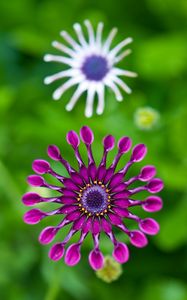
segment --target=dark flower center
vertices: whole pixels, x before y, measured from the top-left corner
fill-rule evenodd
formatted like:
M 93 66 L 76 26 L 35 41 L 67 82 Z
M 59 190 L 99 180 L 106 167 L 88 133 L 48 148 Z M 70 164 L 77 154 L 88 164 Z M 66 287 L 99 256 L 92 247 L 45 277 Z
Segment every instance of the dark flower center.
M 91 55 L 86 58 L 83 64 L 81 69 L 84 74 L 88 80 L 99 81 L 103 79 L 108 72 L 109 69 L 107 60 L 103 57 L 99 55 Z
M 108 202 L 109 197 L 108 194 L 105 189 L 98 185 L 93 185 L 95 186 L 88 187 L 83 193 L 81 199 L 81 203 L 83 208 L 87 211 L 92 214 L 99 214 L 103 212 L 107 209 L 109 203 Z

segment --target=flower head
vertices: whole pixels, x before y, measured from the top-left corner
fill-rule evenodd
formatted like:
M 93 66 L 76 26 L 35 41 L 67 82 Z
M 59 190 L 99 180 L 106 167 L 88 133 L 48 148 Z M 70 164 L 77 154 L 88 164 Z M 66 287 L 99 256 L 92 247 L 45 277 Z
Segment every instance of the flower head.
M 154 212 L 162 209 L 162 200 L 159 196 L 150 195 L 144 200 L 135 200 L 134 195 L 144 191 L 153 194 L 161 191 L 163 187 L 163 183 L 159 178 L 155 178 L 156 171 L 154 166 L 148 164 L 142 168 L 139 174 L 131 178 L 126 178 L 129 169 L 133 164 L 142 160 L 146 154 L 147 150 L 145 144 L 139 144 L 134 147 L 131 154 L 130 159 L 124 167 L 118 171 L 116 171 L 117 164 L 122 156 L 130 150 L 132 144 L 130 137 L 122 137 L 117 143 L 118 151 L 111 165 L 107 167 L 107 155 L 115 147 L 115 140 L 113 136 L 109 135 L 103 139 L 104 152 L 100 164 L 97 166 L 94 160 L 92 149 L 92 145 L 94 138 L 93 133 L 89 127 L 85 126 L 80 129 L 80 136 L 87 149 L 88 159 L 88 165 L 83 162 L 79 149 L 80 139 L 76 132 L 70 131 L 67 135 L 67 142 L 72 146 L 78 163 L 78 170 L 76 170 L 62 157 L 58 147 L 54 145 L 48 146 L 48 156 L 63 165 L 69 174 L 67 177 L 61 175 L 54 171 L 49 162 L 40 159 L 33 161 L 33 170 L 39 175 L 32 175 L 28 177 L 28 182 L 31 186 L 42 187 L 58 192 L 58 195 L 46 198 L 41 196 L 37 193 L 30 192 L 25 194 L 22 199 L 23 203 L 28 206 L 32 206 L 41 203 L 55 203 L 60 206 L 51 211 L 45 212 L 37 208 L 32 209 L 25 214 L 24 221 L 29 224 L 35 224 L 39 222 L 43 219 L 55 215 L 59 215 L 63 218 L 58 225 L 46 227 L 41 233 L 39 237 L 40 244 L 48 244 L 54 240 L 58 232 L 62 230 L 65 226 L 71 223 L 71 227 L 67 235 L 64 240 L 53 245 L 49 253 L 49 257 L 53 260 L 60 260 L 65 253 L 65 263 L 71 266 L 76 265 L 79 261 L 81 257 L 81 247 L 85 238 L 89 233 L 92 235 L 94 246 L 89 255 L 89 263 L 94 270 L 102 268 L 104 260 L 103 255 L 100 250 L 100 233 L 103 231 L 110 239 L 114 247 L 112 255 L 117 262 L 124 263 L 129 259 L 129 251 L 126 244 L 117 240 L 114 228 L 123 231 L 130 241 L 136 247 L 143 247 L 147 245 L 147 241 L 146 234 L 151 235 L 157 234 L 159 230 L 159 225 L 154 219 L 150 218 L 143 219 L 134 214 L 130 211 L 135 206 L 139 206 L 148 212 Z M 49 184 L 43 176 L 41 176 L 49 173 L 59 181 L 59 185 Z M 70 240 L 73 235 L 80 231 L 80 237 L 77 243 L 71 244 L 65 252 L 65 246 Z M 131 230 L 127 227 L 124 221 L 130 219 L 137 223 L 139 230 L 135 229 Z M 131 187 L 131 184 L 135 185 L 136 182 L 141 185 L 137 187 Z
M 156 126 L 159 120 L 160 116 L 159 112 L 155 109 L 151 107 L 141 107 L 136 110 L 134 116 L 135 123 L 139 129 L 144 130 L 149 130 Z
M 91 24 L 87 19 L 84 23 L 87 29 L 88 35 L 88 41 L 85 37 L 80 24 L 74 24 L 74 29 L 78 38 L 78 42 L 73 39 L 65 30 L 60 33 L 68 45 L 68 46 L 55 41 L 51 44 L 67 56 L 46 54 L 43 59 L 48 62 L 55 61 L 67 65 L 69 68 L 51 76 L 46 77 L 44 81 L 45 84 L 49 84 L 60 79 L 67 78 L 69 79 L 54 91 L 53 96 L 54 100 L 59 100 L 63 93 L 71 87 L 76 85 L 78 86 L 71 99 L 65 108 L 69 111 L 72 110 L 74 106 L 82 94 L 87 90 L 87 96 L 85 114 L 87 117 L 91 117 L 93 113 L 93 106 L 95 95 L 97 95 L 98 99 L 97 114 L 102 114 L 104 109 L 104 92 L 105 86 L 109 87 L 114 93 L 118 101 L 122 101 L 123 97 L 119 89 L 120 86 L 127 94 L 131 93 L 131 89 L 118 76 L 137 77 L 136 73 L 115 67 L 115 65 L 132 52 L 128 49 L 122 52 L 123 48 L 132 42 L 132 38 L 127 38 L 113 48 L 111 50 L 111 46 L 113 39 L 117 32 L 116 28 L 112 29 L 106 40 L 103 43 L 102 39 L 103 23 L 99 23 L 95 34 Z
M 96 271 L 96 275 L 99 276 L 97 277 L 108 283 L 110 283 L 116 280 L 120 277 L 122 273 L 122 269 L 121 264 L 120 264 L 113 259 L 113 257 L 107 255 L 104 259 L 104 263 L 103 268 Z

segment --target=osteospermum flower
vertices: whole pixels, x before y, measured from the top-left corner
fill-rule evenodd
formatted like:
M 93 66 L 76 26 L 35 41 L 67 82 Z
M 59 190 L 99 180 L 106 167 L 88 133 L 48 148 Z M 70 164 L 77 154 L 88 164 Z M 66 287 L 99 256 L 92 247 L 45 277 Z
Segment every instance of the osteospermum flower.
M 78 86 L 71 99 L 65 108 L 70 112 L 82 94 L 87 90 L 87 96 L 85 114 L 87 117 L 91 117 L 93 112 L 93 106 L 95 95 L 98 96 L 97 114 L 102 114 L 104 109 L 104 92 L 105 86 L 109 87 L 114 93 L 118 101 L 122 101 L 123 97 L 119 89 L 120 86 L 127 94 L 131 93 L 131 89 L 118 76 L 136 77 L 136 73 L 118 68 L 115 65 L 132 52 L 128 49 L 122 52 L 123 48 L 132 42 L 132 38 L 126 38 L 111 50 L 111 44 L 117 32 L 116 28 L 112 29 L 106 40 L 103 43 L 102 39 L 103 23 L 99 23 L 95 35 L 92 25 L 87 19 L 84 23 L 88 32 L 88 41 L 85 37 L 81 27 L 79 23 L 74 24 L 74 29 L 78 38 L 78 42 L 73 39 L 65 30 L 60 33 L 69 46 L 63 44 L 56 41 L 52 43 L 53 47 L 54 47 L 67 55 L 56 55 L 46 54 L 43 59 L 48 62 L 58 62 L 67 65 L 69 68 L 51 76 L 46 77 L 44 81 L 45 84 L 49 84 L 57 80 L 64 78 L 68 78 L 69 79 L 54 91 L 53 96 L 54 100 L 58 100 L 66 90 L 73 86 L 78 85 Z
M 103 140 L 104 152 L 100 163 L 97 167 L 93 156 L 91 145 L 94 139 L 93 133 L 89 127 L 85 126 L 81 128 L 80 135 L 81 139 L 86 146 L 88 157 L 88 165 L 83 162 L 79 149 L 80 140 L 78 134 L 71 130 L 67 135 L 67 141 L 73 148 L 78 164 L 78 170 L 76 170 L 61 156 L 60 151 L 57 146 L 53 145 L 48 147 L 48 153 L 49 157 L 63 165 L 69 174 L 68 177 L 64 177 L 53 170 L 48 162 L 40 159 L 33 162 L 33 169 L 38 175 L 32 175 L 28 177 L 28 182 L 31 186 L 40 187 L 44 187 L 59 193 L 59 195 L 51 197 L 45 198 L 36 193 L 30 192 L 25 194 L 22 199 L 24 204 L 28 206 L 36 205 L 40 203 L 57 203 L 60 207 L 51 211 L 45 212 L 37 208 L 33 209 L 25 213 L 24 221 L 29 224 L 35 224 L 39 222 L 43 219 L 55 215 L 59 215 L 63 218 L 58 225 L 46 227 L 41 233 L 38 240 L 43 244 L 47 244 L 53 241 L 58 232 L 62 230 L 65 226 L 71 223 L 72 225 L 67 235 L 64 240 L 53 245 L 49 253 L 49 257 L 53 260 L 60 260 L 65 252 L 65 263 L 71 266 L 76 265 L 79 261 L 81 257 L 81 247 L 85 238 L 89 233 L 92 235 L 94 246 L 89 255 L 89 262 L 93 269 L 97 270 L 103 267 L 103 255 L 100 250 L 100 233 L 103 231 L 110 239 L 113 244 L 114 249 L 112 254 L 115 260 L 120 263 L 125 263 L 129 257 L 129 251 L 126 244 L 118 240 L 114 232 L 114 228 L 121 229 L 135 247 L 143 247 L 147 245 L 147 241 L 146 234 L 151 235 L 157 234 L 159 230 L 159 225 L 154 219 L 150 218 L 142 219 L 131 212 L 131 207 L 140 206 L 147 212 L 154 212 L 160 210 L 162 206 L 162 201 L 160 197 L 151 195 L 144 200 L 135 200 L 133 196 L 143 191 L 153 194 L 159 192 L 163 187 L 163 183 L 159 178 L 154 178 L 156 171 L 154 166 L 148 165 L 142 168 L 139 174 L 131 178 L 126 178 L 128 170 L 133 164 L 142 160 L 146 154 L 147 150 L 145 144 L 138 144 L 132 149 L 132 153 L 130 159 L 124 167 L 118 171 L 116 171 L 117 164 L 122 156 L 130 150 L 131 146 L 131 139 L 128 137 L 122 137 L 118 142 L 118 151 L 112 163 L 109 167 L 106 166 L 108 153 L 114 148 L 115 144 L 114 136 L 108 135 Z M 49 174 L 55 177 L 59 181 L 59 185 L 50 184 L 40 175 Z M 131 230 L 124 224 L 126 219 L 134 220 L 140 228 Z M 80 231 L 80 237 L 77 243 L 72 244 L 64 251 L 67 244 L 73 235 Z M 134 183 L 141 184 L 139 187 L 130 187 Z

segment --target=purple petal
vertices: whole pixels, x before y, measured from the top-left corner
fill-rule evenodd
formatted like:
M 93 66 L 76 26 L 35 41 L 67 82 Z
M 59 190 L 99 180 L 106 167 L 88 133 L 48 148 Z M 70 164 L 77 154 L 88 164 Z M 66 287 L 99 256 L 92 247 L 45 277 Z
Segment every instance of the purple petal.
M 124 199 L 129 197 L 130 193 L 127 189 L 126 191 L 115 194 L 114 197 L 116 199 Z
M 86 219 L 86 216 L 84 215 L 79 218 L 79 219 L 74 221 L 73 226 L 73 230 L 81 230 Z
M 119 216 L 125 218 L 123 217 L 128 217 L 129 215 L 129 214 L 128 210 L 123 208 L 113 207 L 112 210 Z
M 81 166 L 79 173 L 80 173 L 80 174 L 88 184 L 89 181 L 88 170 L 85 166 Z
M 109 136 L 104 137 L 103 142 L 104 149 L 107 151 L 109 151 L 113 149 L 115 145 L 115 138 L 111 135 L 107 135 Z
M 111 213 L 108 213 L 109 218 L 112 224 L 117 225 L 121 225 L 122 223 L 122 221 L 120 217 L 115 214 Z
M 45 184 L 44 180 L 41 176 L 35 175 L 30 175 L 29 177 L 28 175 L 27 182 L 32 186 L 34 186 L 39 187 L 44 185 Z
M 126 186 L 124 183 L 122 183 L 118 184 L 119 185 L 112 187 L 114 188 L 111 188 L 112 193 L 116 193 L 121 192 L 125 190 Z
M 118 144 L 118 148 L 120 153 L 125 153 L 129 151 L 131 147 L 132 143 L 131 139 L 128 137 L 123 137 L 119 140 Z
M 81 258 L 80 249 L 80 244 L 72 244 L 67 250 L 65 256 L 65 263 L 70 266 L 74 266 L 75 265 L 79 263 L 77 262 L 79 262 Z
M 144 210 L 150 212 L 154 212 L 158 211 L 162 209 L 163 203 L 161 198 L 157 196 L 149 196 L 145 201 L 143 205 L 142 206 Z
M 111 169 L 106 170 L 106 174 L 104 180 L 103 181 L 105 185 L 109 180 L 110 180 L 114 173 L 114 169 L 113 168 L 109 168 Z
M 71 204 L 77 203 L 77 202 L 76 198 L 72 197 L 63 196 L 61 198 L 61 202 L 64 204 L 68 204 L 66 205 Z
M 103 181 L 103 179 L 104 179 L 106 174 L 106 170 L 105 166 L 101 166 L 100 168 L 99 166 L 97 173 L 97 177 L 99 181 Z
M 93 181 L 96 179 L 97 169 L 94 163 L 90 164 L 92 165 L 89 165 L 88 169 L 88 173 L 92 180 Z
M 159 192 L 163 189 L 164 185 L 162 180 L 158 178 L 155 178 L 153 179 L 148 183 L 147 188 L 148 186 L 148 191 L 151 193 L 155 193 Z
M 61 208 L 60 209 L 60 213 L 63 214 L 68 214 L 74 212 L 76 209 L 77 211 L 77 206 L 75 205 L 65 205 Z
M 131 157 L 131 161 L 135 162 L 139 162 L 139 161 L 143 160 L 143 159 L 145 156 L 147 152 L 147 149 L 145 145 L 143 144 L 139 144 L 137 145 L 133 148 L 133 149 Z
M 57 161 L 61 159 L 61 156 L 59 148 L 55 145 L 50 145 L 48 148 L 47 152 L 49 157 L 52 158 L 52 159 Z
M 81 213 L 81 212 L 77 210 L 78 211 L 75 211 L 66 216 L 66 219 L 70 221 L 74 221 L 78 219 L 80 217 Z
M 110 188 L 112 188 L 119 185 L 120 184 L 122 180 L 124 175 L 121 173 L 117 173 L 113 175 L 111 179 L 109 184 Z
M 126 244 L 119 242 L 121 243 L 117 243 L 114 247 L 113 256 L 116 261 L 122 264 L 128 261 L 129 257 L 129 250 L 127 246 L 126 245 Z
M 104 262 L 104 258 L 101 252 L 97 249 L 96 250 L 92 250 L 89 255 L 89 262 L 91 267 L 95 270 L 101 269 L 103 266 Z
M 92 218 L 88 218 L 83 225 L 82 232 L 85 233 L 90 232 L 92 228 Z
M 136 247 L 141 248 L 146 246 L 148 242 L 146 236 L 141 232 L 137 230 L 133 230 L 135 231 L 131 231 L 130 234 L 130 238 L 131 244 L 132 244 Z
M 147 234 L 151 235 L 155 235 L 159 232 L 160 228 L 159 224 L 153 219 L 151 218 L 147 218 L 145 219 L 140 221 L 139 226 L 142 231 Z
M 39 240 L 41 244 L 47 244 L 51 242 L 55 237 L 57 230 L 55 227 L 50 226 L 48 227 L 47 227 L 43 230 L 42 231 L 39 236 Z
M 100 232 L 100 223 L 98 219 L 97 218 L 93 220 L 92 227 L 92 232 L 95 236 L 96 235 Z
M 44 174 L 49 172 L 51 168 L 50 169 L 50 165 L 47 161 L 43 160 L 35 160 L 32 165 L 32 169 L 38 174 Z
M 22 203 L 23 201 L 24 205 L 29 206 L 31 206 L 41 202 L 41 198 L 40 195 L 36 194 L 38 193 L 31 192 L 27 192 L 29 193 L 24 194 L 22 198 Z
M 77 196 L 76 192 L 72 191 L 73 190 L 63 189 L 63 196 L 72 197 L 77 197 Z
M 71 176 L 72 179 L 76 185 L 80 185 L 80 186 L 84 184 L 83 180 L 80 175 L 81 174 L 76 173 L 72 173 Z
M 80 189 L 79 186 L 78 186 L 69 178 L 65 178 L 63 182 L 65 187 L 70 190 L 77 191 L 81 190 Z
M 93 143 L 94 137 L 92 130 L 87 126 L 83 126 L 80 131 L 80 135 L 82 140 L 85 144 L 89 145 Z
M 74 131 L 69 131 L 67 134 L 66 138 L 68 143 L 69 144 L 75 149 L 79 146 L 80 142 L 78 134 Z
M 112 227 L 110 223 L 104 218 L 101 218 L 101 227 L 104 232 L 109 233 L 112 231 Z
M 148 181 L 152 179 L 156 174 L 156 169 L 155 167 L 151 165 L 148 165 L 146 166 L 141 169 L 141 174 L 140 172 L 139 179 L 142 181 Z
M 128 199 L 117 199 L 119 200 L 114 200 L 114 203 L 115 205 L 120 207 L 121 208 L 128 208 L 130 203 L 129 203 Z
M 51 248 L 49 252 L 49 258 L 55 261 L 57 261 L 63 257 L 65 249 L 64 251 L 64 247 L 62 243 L 56 243 L 58 244 L 54 244 Z
M 24 218 L 24 222 L 28 224 L 36 224 L 40 222 L 41 220 L 45 215 L 45 213 L 38 209 L 33 209 L 25 213 Z

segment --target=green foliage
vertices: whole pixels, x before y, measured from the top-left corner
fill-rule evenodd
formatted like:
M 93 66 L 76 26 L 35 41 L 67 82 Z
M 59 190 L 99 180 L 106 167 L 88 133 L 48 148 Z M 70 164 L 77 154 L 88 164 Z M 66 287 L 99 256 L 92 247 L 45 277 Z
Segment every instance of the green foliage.
M 120 1 L 52 0 L 16 0 L 12 1 L 0 1 L 0 25 L 1 29 L 0 42 L 0 196 L 1 215 L 0 220 L 0 300 L 18 300 L 99 299 L 175 300 L 187 300 L 186 276 L 187 268 L 186 260 L 187 256 L 186 246 L 187 242 L 187 204 L 186 189 L 187 167 L 187 138 L 186 134 L 187 122 L 187 87 L 186 83 L 187 65 L 187 4 L 186 0 L 132 0 Z M 66 132 L 71 129 L 79 131 L 80 127 L 86 124 L 92 127 L 95 133 L 94 151 L 96 162 L 100 159 L 102 151 L 101 138 L 108 133 L 115 135 L 116 139 L 123 135 L 131 136 L 134 143 L 143 142 L 147 144 L 149 151 L 144 163 L 157 165 L 158 175 L 165 181 L 165 189 L 162 195 L 164 202 L 164 210 L 154 215 L 162 227 L 158 236 L 150 239 L 150 244 L 146 249 L 138 250 L 130 246 L 131 260 L 123 267 L 123 275 L 115 283 L 107 284 L 98 279 L 88 265 L 87 257 L 92 244 L 91 238 L 86 241 L 82 251 L 82 260 L 78 267 L 72 268 L 66 267 L 63 261 L 56 263 L 49 261 L 47 254 L 50 246 L 40 246 L 36 237 L 47 223 L 31 227 L 23 223 L 22 216 L 26 210 L 21 203 L 21 195 L 28 190 L 25 178 L 31 172 L 32 159 L 39 158 L 47 159 L 46 150 L 48 144 L 57 144 L 61 149 L 64 156 L 76 167 L 72 151 L 65 141 Z M 105 35 L 113 25 L 119 28 L 118 40 L 128 36 L 134 36 L 133 54 L 120 64 L 125 68 L 139 72 L 139 78 L 127 81 L 133 90 L 132 96 L 124 95 L 124 102 L 118 104 L 109 90 L 106 94 L 106 109 L 103 116 L 95 116 L 87 121 L 84 116 L 85 95 L 82 97 L 72 113 L 66 112 L 64 108 L 73 91 L 68 91 L 59 102 L 53 102 L 51 95 L 56 85 L 44 86 L 42 78 L 60 70 L 60 65 L 44 63 L 42 57 L 46 52 L 50 52 L 52 40 L 59 39 L 59 31 L 64 29 L 73 34 L 72 24 L 77 21 L 82 22 L 85 18 L 90 19 L 95 25 L 102 19 L 106 25 Z M 146 106 L 152 107 L 160 113 L 159 125 L 148 131 L 143 131 L 134 124 L 134 114 L 137 109 Z M 106 237 L 101 244 L 102 250 L 105 254 L 110 254 L 112 247 L 110 241 Z M 141 164 L 137 164 L 132 171 L 132 175 L 137 173 Z M 85 149 L 81 146 L 82 157 L 86 158 Z M 120 239 L 126 241 L 123 234 L 119 233 Z M 127 161 L 128 156 L 122 160 L 121 165 Z M 148 215 L 140 210 L 142 217 Z M 56 171 L 64 173 L 60 168 Z M 108 160 L 112 160 L 111 154 Z

